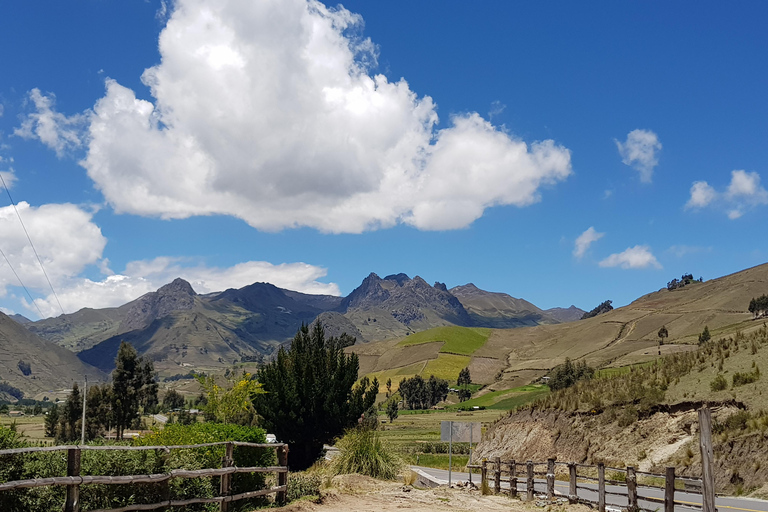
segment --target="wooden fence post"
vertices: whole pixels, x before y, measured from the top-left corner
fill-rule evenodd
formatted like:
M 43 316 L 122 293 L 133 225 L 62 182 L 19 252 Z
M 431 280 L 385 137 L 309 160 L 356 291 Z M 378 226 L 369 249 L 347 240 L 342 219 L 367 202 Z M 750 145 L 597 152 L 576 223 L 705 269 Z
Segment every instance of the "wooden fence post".
M 232 474 L 228 474 L 226 475 L 222 475 L 220 479 L 220 496 L 229 496 L 231 493 Z M 227 468 L 233 466 L 234 462 L 233 457 L 233 451 L 234 447 L 233 443 L 229 442 L 226 444 L 225 455 L 222 459 L 222 468 Z M 220 502 L 220 512 L 228 512 L 229 508 L 229 503 L 224 501 Z
M 534 466 L 532 461 L 528 460 L 526 464 L 527 475 L 526 488 L 526 497 L 527 501 L 532 501 L 534 498 Z
M 568 463 L 569 475 L 569 503 L 574 504 L 578 502 L 577 479 L 577 471 L 576 464 L 572 462 Z
M 547 498 L 551 500 L 554 498 L 555 493 L 554 489 L 555 485 L 555 459 L 550 457 L 547 461 L 547 472 L 546 476 L 547 486 Z
M 665 508 L 665 512 L 674 512 L 674 505 L 675 483 L 675 467 L 666 467 L 665 491 L 664 504 Z
M 627 470 L 626 482 L 628 493 L 628 508 L 629 512 L 635 512 L 639 510 L 638 504 L 637 485 L 637 480 L 636 475 L 635 468 L 631 466 L 628 466 L 626 472 Z
M 288 445 L 284 445 L 277 449 L 278 461 L 278 466 L 288 466 Z M 278 473 L 278 486 L 287 486 L 288 474 L 287 472 Z M 287 489 L 284 491 L 279 491 L 276 497 L 276 501 L 281 504 L 285 504 L 287 500 Z
M 517 484 L 516 467 L 516 463 L 514 459 L 510 461 L 510 474 L 509 478 L 510 488 L 510 497 L 517 497 Z
M 605 464 L 601 462 L 597 464 L 598 472 L 598 512 L 605 512 L 606 503 L 605 474 Z
M 81 452 L 80 448 L 72 447 L 67 450 L 67 476 L 80 476 L 81 460 Z M 79 489 L 79 484 L 66 485 L 66 498 L 64 512 L 79 512 L 80 508 Z
M 498 495 L 501 491 L 501 464 L 500 457 L 495 457 L 495 472 L 494 493 Z
M 711 431 L 711 412 L 709 408 L 705 406 L 698 410 L 699 427 L 700 435 L 700 445 L 702 465 L 702 480 L 703 508 L 703 512 L 716 512 L 715 499 L 715 491 L 713 467 L 713 451 Z
M 163 502 L 170 502 L 171 498 L 170 487 L 170 480 L 167 480 L 159 484 L 160 493 L 160 497 Z M 162 471 L 166 473 L 169 469 L 167 464 L 170 450 L 156 449 L 156 453 L 161 462 Z
M 484 458 L 481 462 L 481 491 L 484 495 L 486 493 L 488 488 L 487 475 L 487 459 Z

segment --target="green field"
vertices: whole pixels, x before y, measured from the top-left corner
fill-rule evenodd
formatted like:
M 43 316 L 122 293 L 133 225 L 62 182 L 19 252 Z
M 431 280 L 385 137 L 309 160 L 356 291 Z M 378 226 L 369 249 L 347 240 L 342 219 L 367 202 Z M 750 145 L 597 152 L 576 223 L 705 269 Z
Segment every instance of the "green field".
M 454 404 L 446 408 L 450 410 L 455 410 L 461 407 L 484 407 L 489 409 L 506 411 L 542 397 L 549 393 L 549 388 L 545 385 L 528 385 L 505 390 L 494 391 L 458 404 Z
M 28 415 L 12 418 L 6 415 L 0 415 L 0 426 L 9 427 L 14 423 L 19 433 L 24 435 L 27 439 L 32 441 L 51 440 L 51 438 L 45 438 L 44 415 L 41 414 L 36 416 Z
M 410 335 L 399 343 L 398 346 L 409 346 L 438 341 L 442 341 L 445 343 L 439 352 L 445 353 L 463 355 L 471 355 L 485 344 L 491 333 L 491 329 L 487 328 L 470 328 L 454 326 L 448 326 L 446 327 L 437 327 Z
M 371 381 L 375 378 L 378 379 L 380 393 L 386 391 L 386 383 L 388 379 L 391 379 L 393 388 L 395 391 L 403 378 L 409 378 L 421 373 L 425 365 L 425 362 L 419 362 L 408 366 L 377 372 L 373 372 L 366 375 Z
M 461 370 L 469 365 L 470 361 L 470 357 L 466 356 L 451 354 L 439 354 L 437 359 L 428 360 L 421 374 L 426 380 L 430 375 L 447 380 L 451 383 L 455 383 Z

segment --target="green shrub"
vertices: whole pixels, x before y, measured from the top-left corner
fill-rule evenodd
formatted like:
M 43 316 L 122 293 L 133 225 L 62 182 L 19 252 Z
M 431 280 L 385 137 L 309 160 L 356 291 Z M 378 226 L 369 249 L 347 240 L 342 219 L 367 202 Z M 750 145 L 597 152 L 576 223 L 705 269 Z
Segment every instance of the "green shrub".
M 744 373 L 737 372 L 733 373 L 732 382 L 733 387 L 736 387 L 752 383 L 757 381 L 760 376 L 759 369 L 756 368 L 756 370 L 752 372 L 742 372 Z
M 236 441 L 254 443 L 266 443 L 266 434 L 263 429 L 232 424 L 196 423 L 191 425 L 173 424 L 137 440 L 134 444 L 147 446 L 158 445 L 178 445 L 199 444 L 226 441 Z M 167 457 L 165 465 L 170 469 L 182 468 L 193 469 L 220 467 L 226 448 L 222 445 L 188 450 L 172 450 Z M 242 467 L 265 466 L 276 465 L 276 449 L 264 448 L 234 447 L 234 465 Z M 264 488 L 265 474 L 252 474 L 242 473 L 233 475 L 232 490 L 235 493 Z M 177 491 L 183 494 L 208 490 L 195 488 L 200 483 L 194 481 L 203 479 L 179 479 Z M 218 489 L 218 481 L 216 477 L 214 489 Z M 200 467 L 187 467 L 194 464 Z
M 124 450 L 84 450 L 81 455 L 81 475 L 122 475 L 163 473 L 173 469 L 198 469 L 220 467 L 225 450 L 224 445 L 204 448 L 165 451 L 159 450 L 128 451 Z M 137 440 L 134 444 L 143 446 L 197 444 L 221 441 L 265 442 L 264 430 L 234 425 L 197 424 L 188 426 L 170 424 L 166 429 Z M 154 503 L 161 500 L 164 491 L 163 484 L 135 484 L 131 485 L 84 485 L 79 489 L 82 510 L 117 508 L 131 504 Z M 0 481 L 61 476 L 66 473 L 66 455 L 61 452 L 42 452 L 0 457 Z M 62 510 L 66 489 L 60 485 L 0 493 L 0 510 L 7 512 Z M 183 499 L 195 497 L 212 497 L 218 495 L 219 482 L 217 478 L 172 479 L 167 485 L 172 499 Z M 234 456 L 236 466 L 275 466 L 275 453 L 273 449 L 235 447 Z M 264 474 L 236 474 L 233 478 L 233 493 L 264 488 Z M 0 426 L 0 449 L 14 448 L 26 445 L 19 435 Z M 197 505 L 186 507 L 186 511 L 216 509 L 216 505 Z M 251 507 L 262 504 L 264 500 L 247 500 Z
M 362 429 L 351 429 L 337 443 L 340 453 L 330 461 L 329 468 L 330 472 L 335 475 L 357 473 L 375 478 L 391 480 L 396 479 L 403 466 L 402 460 L 396 455 L 392 449 L 383 443 L 377 431 Z
M 621 427 L 626 427 L 631 425 L 635 423 L 638 419 L 638 411 L 634 406 L 630 405 L 624 408 L 618 420 L 618 425 Z
M 287 483 L 287 501 L 291 502 L 304 497 L 312 498 L 314 500 L 319 499 L 320 494 L 321 478 L 315 474 L 301 472 L 299 473 L 289 473 Z
M 445 454 L 449 453 L 449 442 L 425 442 L 419 444 L 420 451 L 424 453 Z M 469 443 L 460 443 L 454 442 L 452 445 L 452 454 L 469 454 Z
M 710 384 L 711 391 L 719 391 L 727 389 L 727 382 L 723 375 L 719 374 L 714 378 Z

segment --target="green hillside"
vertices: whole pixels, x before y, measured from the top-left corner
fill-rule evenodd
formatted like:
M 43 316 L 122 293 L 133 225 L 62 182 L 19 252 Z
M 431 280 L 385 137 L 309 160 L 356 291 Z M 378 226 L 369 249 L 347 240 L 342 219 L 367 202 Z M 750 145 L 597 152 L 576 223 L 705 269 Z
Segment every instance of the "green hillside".
M 714 338 L 733 336 L 739 330 L 748 334 L 760 325 L 748 310 L 750 300 L 768 292 L 768 263 L 727 276 L 671 290 L 666 287 L 648 294 L 625 306 L 595 317 L 570 323 L 508 329 L 488 329 L 457 327 L 439 327 L 416 333 L 400 339 L 376 342 L 350 348 L 360 356 L 360 375 L 377 376 L 381 381 L 394 376 L 411 376 L 417 374 L 427 377 L 433 373 L 449 380 L 454 380 L 462 367 L 469 366 L 473 382 L 492 385 L 494 390 L 512 389 L 535 381 L 569 358 L 574 361 L 582 360 L 599 369 L 618 368 L 646 364 L 663 355 L 680 354 L 697 349 L 699 335 L 706 324 Z M 669 334 L 663 346 L 659 347 L 658 330 L 665 325 Z
M 360 359 L 360 376 L 366 375 L 370 378 L 377 377 L 382 384 L 390 378 L 396 384 L 403 378 L 418 375 L 428 378 L 431 374 L 454 383 L 463 368 L 469 367 L 474 381 L 484 384 L 493 382 L 495 375 L 502 370 L 505 365 L 504 361 L 493 357 L 478 358 L 473 356 L 488 340 L 494 330 L 487 328 L 471 328 L 455 326 L 442 326 L 422 331 L 398 340 L 389 340 L 350 347 L 348 351 L 357 353 Z
M 490 328 L 471 328 L 455 326 L 445 326 L 430 329 L 410 335 L 397 344 L 402 347 L 439 341 L 444 343 L 439 352 L 446 353 L 464 355 L 472 355 L 474 352 L 485 344 L 492 331 Z

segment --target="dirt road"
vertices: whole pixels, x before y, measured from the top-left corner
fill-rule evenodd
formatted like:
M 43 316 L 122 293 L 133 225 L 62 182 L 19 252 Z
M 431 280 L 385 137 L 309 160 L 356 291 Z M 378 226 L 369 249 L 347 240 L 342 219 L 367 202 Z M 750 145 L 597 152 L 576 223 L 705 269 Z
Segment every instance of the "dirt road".
M 397 512 L 403 511 L 426 512 L 532 512 L 541 508 L 502 496 L 483 496 L 477 491 L 441 488 L 425 490 L 406 487 L 401 483 L 383 482 L 356 475 L 347 475 L 340 481 L 334 478 L 334 488 L 326 491 L 320 504 L 305 501 L 297 502 L 276 510 L 283 512 Z M 588 508 L 581 505 L 567 506 L 569 512 L 586 512 Z M 552 506 L 549 510 L 555 511 L 566 507 Z

